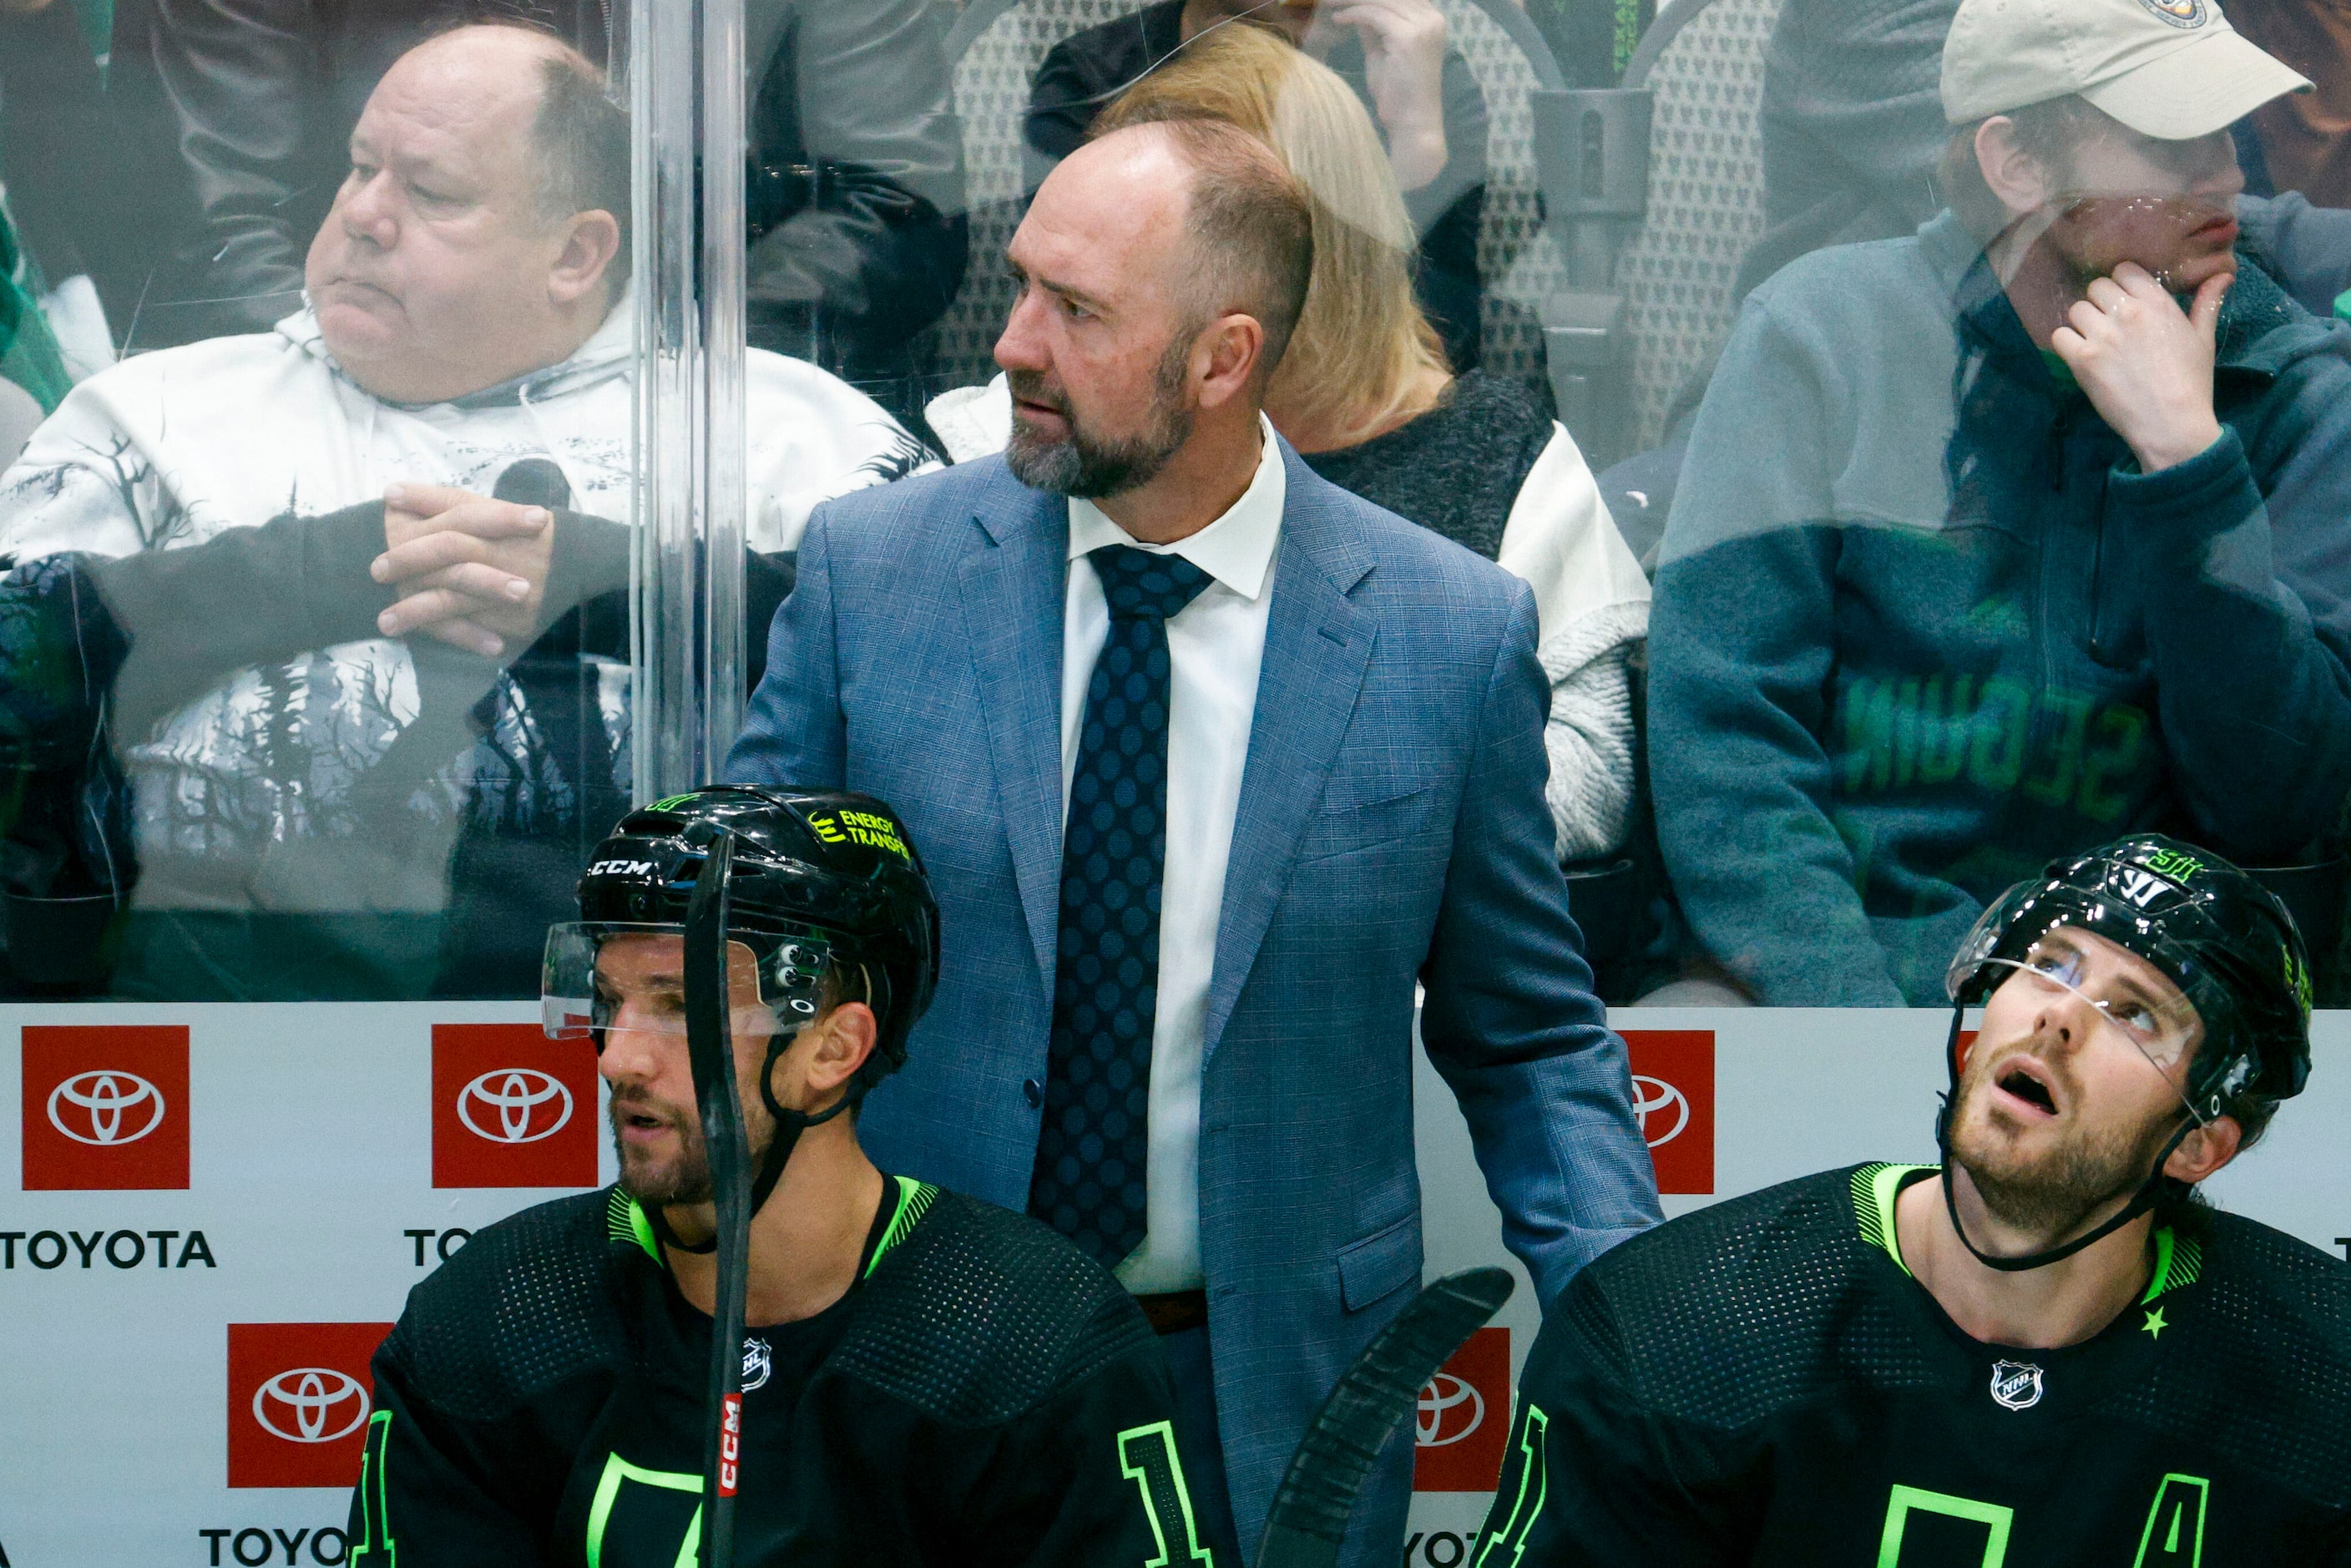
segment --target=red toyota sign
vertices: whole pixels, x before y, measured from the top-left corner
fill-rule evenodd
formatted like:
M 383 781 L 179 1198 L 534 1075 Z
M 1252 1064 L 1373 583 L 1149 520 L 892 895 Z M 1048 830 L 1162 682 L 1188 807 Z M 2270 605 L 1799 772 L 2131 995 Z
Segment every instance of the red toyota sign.
M 227 1486 L 232 1488 L 350 1487 L 356 1483 L 373 1401 L 369 1361 L 394 1325 L 380 1323 L 231 1323 L 227 1325 Z
M 1492 1492 L 1497 1485 L 1506 1448 L 1511 1413 L 1509 1329 L 1490 1326 L 1476 1331 L 1421 1392 L 1416 1418 L 1414 1488 L 1415 1491 Z
M 1708 1195 L 1715 1191 L 1715 1041 L 1712 1030 L 1625 1030 L 1623 1035 L 1628 1048 L 1636 1113 L 1651 1155 L 1660 1194 Z
M 189 1082 L 190 1035 L 186 1026 L 26 1026 L 22 1030 L 22 1188 L 26 1191 L 153 1189 L 186 1189 L 190 1185 Z
M 433 1029 L 433 1186 L 438 1187 L 583 1187 L 597 1185 L 598 1082 L 593 1048 L 587 1040 L 549 1040 L 538 1024 L 441 1025 Z

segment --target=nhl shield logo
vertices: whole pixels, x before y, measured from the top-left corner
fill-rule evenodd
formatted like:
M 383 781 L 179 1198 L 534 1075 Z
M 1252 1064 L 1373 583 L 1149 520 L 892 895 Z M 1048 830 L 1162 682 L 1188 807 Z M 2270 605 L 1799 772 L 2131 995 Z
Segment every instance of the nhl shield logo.
M 768 1342 L 760 1337 L 746 1337 L 743 1348 L 741 1390 L 747 1393 L 765 1385 L 772 1375 L 772 1349 Z
M 1995 1363 L 1991 1373 L 1990 1394 L 1996 1403 L 2010 1410 L 2022 1410 L 2036 1405 L 2042 1397 L 2043 1390 L 2043 1369 L 2033 1364 L 2003 1360 Z

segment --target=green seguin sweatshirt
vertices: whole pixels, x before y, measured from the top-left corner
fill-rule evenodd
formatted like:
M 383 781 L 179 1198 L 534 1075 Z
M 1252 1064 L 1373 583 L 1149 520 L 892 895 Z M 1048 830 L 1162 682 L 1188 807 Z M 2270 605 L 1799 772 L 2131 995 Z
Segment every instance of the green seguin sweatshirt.
M 1946 212 L 1909 237 L 1820 251 L 1793 263 L 1750 297 L 1702 405 L 1660 558 L 1651 633 L 1651 767 L 1663 850 L 1695 935 L 1764 1001 L 1777 1006 L 1931 1005 L 1943 1001 L 1943 968 L 1983 905 L 2046 860 L 2155 827 L 2253 865 L 2293 859 L 2335 830 L 2351 769 L 2351 330 L 2311 317 L 2244 258 L 2222 311 L 2215 392 L 2223 435 L 2199 456 L 2148 476 L 2078 390 L 2053 377 L 1967 232 Z

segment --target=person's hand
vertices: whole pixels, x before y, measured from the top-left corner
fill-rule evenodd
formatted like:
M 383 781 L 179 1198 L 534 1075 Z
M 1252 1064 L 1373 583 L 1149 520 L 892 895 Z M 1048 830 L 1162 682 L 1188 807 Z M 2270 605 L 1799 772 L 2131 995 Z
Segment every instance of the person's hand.
M 2221 435 L 2212 400 L 2218 317 L 2233 274 L 2216 275 L 2200 287 L 2186 312 L 2146 269 L 2126 261 L 2109 277 L 2095 278 L 2053 336 L 2052 345 L 2099 413 L 2130 447 L 2145 474 L 2168 468 L 2204 452 Z
M 1446 47 L 1446 20 L 1432 0 L 1322 0 L 1314 26 L 1352 27 L 1360 37 L 1365 55 L 1367 85 L 1388 142 L 1392 167 L 1401 190 L 1416 191 L 1436 181 L 1448 157 L 1443 110 L 1442 77 Z
M 371 565 L 373 580 L 395 586 L 402 596 L 379 616 L 378 630 L 390 638 L 423 632 L 465 651 L 492 659 L 531 640 L 537 633 L 554 547 L 553 517 L 545 508 L 493 500 L 455 487 L 400 484 L 387 490 L 385 517 L 387 550 Z

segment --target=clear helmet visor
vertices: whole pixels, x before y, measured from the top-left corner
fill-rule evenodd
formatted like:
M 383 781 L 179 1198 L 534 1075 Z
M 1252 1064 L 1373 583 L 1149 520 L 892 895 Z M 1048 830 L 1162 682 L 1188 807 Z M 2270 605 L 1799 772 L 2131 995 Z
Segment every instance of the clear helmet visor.
M 2167 1072 L 2185 1060 L 2200 1036 L 2200 1019 L 2192 1003 L 2184 994 L 2155 995 L 2138 984 L 2093 977 L 2082 950 L 2061 930 L 2042 938 L 2021 958 L 1991 957 L 1981 961 L 1996 972 L 1997 985 L 2017 983 L 2048 994 L 2069 993 L 2096 1010 L 2104 1025 Z
M 542 1028 L 550 1038 L 592 1040 L 601 1049 L 606 1030 L 620 1029 L 685 1036 L 684 926 L 675 923 L 570 922 L 551 926 L 542 962 Z M 734 936 L 727 943 L 731 1029 L 737 1034 L 787 1033 L 816 1018 L 823 979 L 831 961 L 829 946 L 817 937 Z
M 2158 982 L 2139 966 L 2119 966 L 2091 939 L 2100 934 L 2064 910 L 2052 910 L 2036 923 L 2042 927 L 2019 957 L 1991 952 L 2001 944 L 2003 909 L 1997 904 L 1979 924 L 1946 977 L 1952 998 L 1988 1004 L 1994 993 L 2014 985 L 2051 998 L 2070 994 L 2095 1010 L 2100 1032 L 2139 1055 L 2171 1082 L 2192 1118 L 2200 1123 L 2208 1119 L 2188 1098 L 2175 1074 L 2204 1036 L 2204 1022 L 2192 998 L 2166 978 Z

